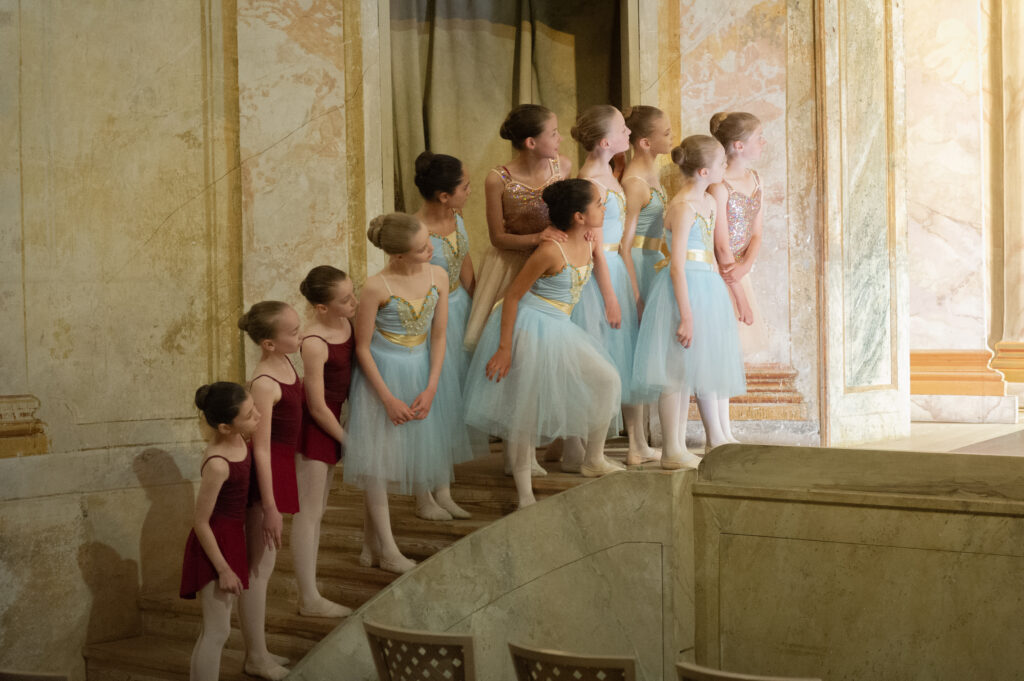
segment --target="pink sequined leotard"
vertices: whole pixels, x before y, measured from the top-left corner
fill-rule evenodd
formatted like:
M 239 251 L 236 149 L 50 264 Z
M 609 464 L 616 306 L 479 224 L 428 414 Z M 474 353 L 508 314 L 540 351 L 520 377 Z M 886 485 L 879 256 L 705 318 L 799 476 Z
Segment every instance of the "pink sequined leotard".
M 519 235 L 535 234 L 542 231 L 550 224 L 547 207 L 542 198 L 543 190 L 555 181 L 562 179 L 558 159 L 549 160 L 551 167 L 551 176 L 539 187 L 534 188 L 512 178 L 511 174 L 505 166 L 500 166 L 493 169 L 502 179 L 505 185 L 502 194 L 502 206 L 505 229 L 508 233 Z
M 761 207 L 762 199 L 762 193 L 760 180 L 756 171 L 750 170 L 755 182 L 755 189 L 749 196 L 735 190 L 724 178 L 723 183 L 728 191 L 727 210 L 729 233 L 729 241 L 731 249 L 737 258 L 741 257 L 749 243 L 754 221 Z

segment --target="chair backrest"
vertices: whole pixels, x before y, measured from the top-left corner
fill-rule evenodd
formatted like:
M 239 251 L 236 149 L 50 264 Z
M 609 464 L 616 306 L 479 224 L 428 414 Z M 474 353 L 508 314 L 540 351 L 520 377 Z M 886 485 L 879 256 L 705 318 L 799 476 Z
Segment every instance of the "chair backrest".
M 556 650 L 536 649 L 508 643 L 518 681 L 635 681 L 635 661 L 632 657 L 610 656 L 583 656 Z
M 473 639 L 471 635 L 443 634 L 385 626 L 364 621 L 364 625 L 380 681 L 476 681 L 473 651 Z
M 822 681 L 819 679 L 753 675 L 722 671 L 685 662 L 681 662 L 676 665 L 679 681 Z

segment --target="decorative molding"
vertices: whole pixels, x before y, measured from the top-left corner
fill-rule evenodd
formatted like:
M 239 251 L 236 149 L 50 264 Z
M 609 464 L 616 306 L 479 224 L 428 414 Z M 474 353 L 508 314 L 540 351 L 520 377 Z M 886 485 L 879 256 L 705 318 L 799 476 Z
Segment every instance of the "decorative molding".
M 32 395 L 2 395 L 0 399 L 0 458 L 48 453 L 49 449 L 49 441 L 44 431 L 45 424 L 36 417 L 35 413 L 41 405 L 39 399 Z
M 772 363 L 768 364 L 746 365 L 747 394 L 730 399 L 730 419 L 734 421 L 806 421 L 810 418 L 807 404 L 795 387 L 795 380 L 798 374 L 797 370 L 781 364 Z M 699 419 L 696 403 L 691 401 L 689 419 Z
M 987 349 L 974 350 L 910 350 L 910 365 L 911 395 L 947 395 L 1006 396 L 1006 386 L 1003 374 L 996 370 L 991 351 Z M 1024 371 L 1024 344 L 1020 344 L 1022 349 L 1021 366 Z
M 1001 371 L 1007 382 L 1024 383 L 1024 342 L 1001 341 L 995 344 L 995 357 L 991 362 L 992 368 Z

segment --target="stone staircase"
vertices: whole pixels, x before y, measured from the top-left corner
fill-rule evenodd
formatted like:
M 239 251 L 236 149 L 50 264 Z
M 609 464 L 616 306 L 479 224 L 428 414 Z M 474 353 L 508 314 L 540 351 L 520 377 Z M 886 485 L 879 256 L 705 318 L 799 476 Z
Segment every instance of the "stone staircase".
M 201 618 L 199 602 L 182 600 L 174 593 L 141 595 L 139 601 L 143 629 L 138 637 L 90 645 L 83 649 L 89 681 L 187 680 L 191 651 L 199 632 Z M 423 560 L 461 538 L 513 511 L 517 500 L 513 480 L 502 474 L 501 454 L 495 449 L 491 456 L 457 466 L 453 498 L 474 515 L 471 519 L 432 523 L 415 517 L 412 497 L 391 497 L 392 526 L 400 549 L 411 558 Z M 322 594 L 355 610 L 399 576 L 358 564 L 362 538 L 362 491 L 339 482 L 330 496 L 322 528 L 318 573 Z M 269 587 L 266 626 L 269 650 L 297 661 L 342 620 L 301 617 L 295 612 L 296 592 L 290 550 L 286 547 L 280 552 Z M 583 477 L 559 472 L 558 464 L 545 464 L 550 475 L 534 479 L 534 491 L 539 500 L 585 482 Z M 242 642 L 235 614 L 231 634 L 222 658 L 221 679 L 253 679 L 242 672 Z M 608 455 L 624 457 L 624 442 L 615 442 Z M 285 526 L 286 545 L 289 528 L 287 519 Z M 340 469 L 335 480 L 342 479 Z

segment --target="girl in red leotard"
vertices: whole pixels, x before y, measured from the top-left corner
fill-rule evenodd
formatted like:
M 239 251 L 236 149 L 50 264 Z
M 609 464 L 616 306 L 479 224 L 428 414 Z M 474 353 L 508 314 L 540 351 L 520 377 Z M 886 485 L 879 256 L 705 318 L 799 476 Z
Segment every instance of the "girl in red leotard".
M 345 432 L 341 424 L 341 409 L 348 396 L 354 350 L 354 343 L 351 319 L 356 309 L 353 283 L 343 271 L 323 264 L 312 269 L 301 283 L 300 291 L 314 309 L 315 321 L 307 329 L 301 344 L 307 411 L 303 429 L 302 455 L 296 459 L 300 509 L 293 519 L 290 539 L 299 594 L 298 613 L 305 616 L 342 617 L 351 613 L 351 609 L 323 597 L 317 589 L 316 566 L 322 520 L 336 465 L 342 456 Z
M 239 599 L 241 627 L 246 649 L 244 669 L 247 674 L 275 681 L 283 678 L 289 671 L 282 665 L 286 660 L 269 652 L 266 645 L 265 622 L 267 584 L 274 568 L 277 550 L 281 546 L 282 513 L 294 514 L 300 510 L 296 478 L 296 455 L 301 436 L 305 398 L 302 382 L 287 356 L 299 350 L 299 316 L 290 305 L 276 301 L 264 301 L 254 305 L 237 323 L 260 348 L 262 353 L 249 385 L 257 410 L 265 416 L 254 434 L 252 443 L 255 478 L 250 487 L 250 504 L 246 524 L 250 571 L 249 587 Z
M 191 681 L 214 681 L 218 679 L 222 651 L 231 629 L 231 610 L 235 597 L 248 587 L 249 575 L 244 527 L 252 461 L 246 441 L 255 432 L 260 417 L 252 398 L 242 386 L 226 381 L 200 387 L 195 393 L 195 404 L 203 413 L 204 434 L 208 443 L 201 468 L 201 478 L 194 518 L 194 527 L 187 540 L 183 563 L 180 597 L 191 599 L 201 595 L 202 629 L 192 653 L 190 675 Z

